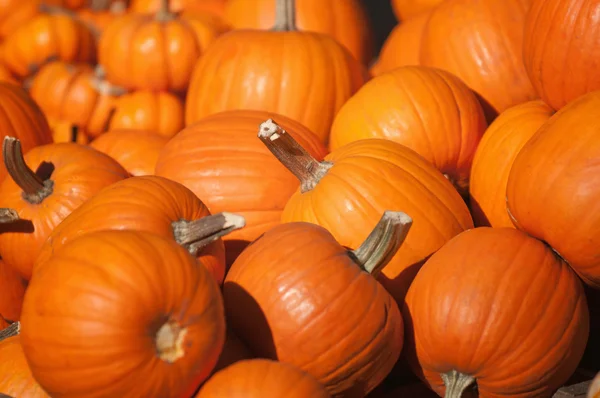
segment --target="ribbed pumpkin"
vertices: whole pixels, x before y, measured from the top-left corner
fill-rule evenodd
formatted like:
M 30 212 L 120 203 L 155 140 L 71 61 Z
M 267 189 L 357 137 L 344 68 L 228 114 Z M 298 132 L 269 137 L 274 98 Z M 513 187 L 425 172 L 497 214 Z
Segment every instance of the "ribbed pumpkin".
M 369 19 L 364 6 L 360 0 L 339 0 L 324 2 L 320 0 L 295 0 L 297 13 L 296 20 L 298 29 L 326 34 L 331 36 L 348 49 L 356 59 L 366 65 L 371 61 L 374 51 L 374 39 Z M 277 0 L 228 0 L 225 16 L 233 28 L 242 29 L 268 29 L 272 27 L 275 21 L 275 8 Z
M 526 12 L 532 0 L 449 0 L 443 2 L 433 10 L 423 33 L 421 59 L 422 64 L 447 70 L 460 78 L 483 98 L 489 120 L 508 108 L 536 98 L 536 94 L 527 75 L 523 62 L 523 32 Z
M 600 287 L 600 211 L 598 204 L 600 188 L 596 183 L 598 177 L 598 160 L 600 156 L 600 114 L 596 111 L 600 105 L 600 91 L 595 91 L 577 99 L 561 109 L 546 122 L 521 150 L 513 164 L 508 181 L 507 196 L 509 214 L 516 226 L 531 235 L 546 242 L 564 258 L 585 281 L 596 288 Z
M 18 81 L 12 74 L 4 65 L 0 64 L 0 81 L 14 84 L 19 85 Z
M 38 14 L 39 10 L 39 0 L 5 0 L 0 3 L 0 39 L 4 39 L 6 37 L 20 26 Z
M 0 317 L 7 320 L 14 321 L 19 321 L 20 319 L 22 304 L 26 288 L 26 282 L 17 271 L 10 267 L 0 258 Z
M 445 0 L 391 0 L 393 10 L 396 16 L 400 21 L 404 21 L 408 20 L 413 19 L 435 8 L 439 4 Z
M 208 376 L 217 362 L 225 337 L 225 325 L 223 303 L 218 285 L 205 267 L 171 239 L 145 232 L 123 231 L 102 231 L 88 234 L 72 241 L 53 254 L 45 267 L 35 274 L 29 286 L 23 307 L 21 340 L 26 358 L 37 381 L 54 398 L 82 397 L 189 397 Z
M 186 124 L 189 125 L 211 114 L 233 109 L 252 109 L 278 113 L 296 120 L 303 124 L 316 134 L 325 143 L 334 117 L 342 105 L 366 81 L 367 71 L 348 51 L 327 35 L 311 32 L 304 32 L 296 30 L 294 0 L 277 0 L 277 18 L 272 31 L 254 30 L 235 30 L 220 37 L 208 50 L 195 67 L 186 99 Z
M 128 173 L 114 160 L 106 155 L 86 146 L 70 143 L 59 143 L 35 147 L 24 156 L 19 140 L 12 137 L 5 137 L 3 145 L 3 159 L 10 176 L 5 179 L 0 186 L 0 206 L 15 209 L 22 221 L 0 225 L 0 252 L 4 261 L 20 273 L 23 278 L 30 280 L 34 262 L 44 242 L 56 226 L 75 209 L 92 197 L 103 188 L 128 177 Z
M 472 160 L 478 144 L 487 126 L 482 108 L 475 94 L 459 79 L 447 72 L 431 68 L 415 66 L 408 66 L 399 68 L 377 77 L 368 82 L 351 98 L 342 107 L 334 120 L 330 137 L 330 148 L 334 150 L 354 141 L 370 138 L 386 138 L 411 148 L 433 164 L 454 183 L 461 193 L 467 193 Z
M 403 312 L 407 327 L 406 354 L 415 371 L 439 394 L 448 398 L 459 398 L 467 387 L 476 383 L 480 397 L 548 397 L 567 380 L 575 370 L 583 354 L 589 333 L 589 314 L 583 287 L 576 274 L 543 243 L 515 229 L 483 227 L 464 232 L 453 239 L 438 251 L 425 263 L 409 290 Z
M 513 227 L 513 224 L 507 213 L 506 192 L 510 170 L 519 152 L 527 142 L 537 131 L 554 113 L 552 109 L 542 101 L 538 100 L 518 105 L 505 111 L 490 125 L 478 146 L 472 165 L 470 183 L 470 205 L 476 226 Z
M 361 244 L 384 210 L 395 209 L 404 211 L 414 219 L 414 226 L 406 242 L 379 276 L 379 280 L 397 300 L 401 303 L 408 287 L 423 261 L 455 235 L 473 226 L 467 206 L 449 181 L 425 159 L 407 147 L 389 140 L 375 139 L 356 141 L 334 151 L 321 162 L 313 158 L 283 129 L 271 120 L 261 124 L 259 136 L 263 142 L 300 181 L 300 187 L 287 202 L 282 215 L 282 222 L 305 221 L 320 225 L 328 229 L 339 242 L 346 247 L 355 248 Z
M 153 131 L 119 130 L 113 130 L 101 135 L 90 144 L 91 147 L 110 156 L 118 161 L 132 176 L 153 175 L 158 158 L 160 153 L 169 140 Z
M 247 223 L 246 228 L 228 235 L 225 239 L 227 250 L 228 264 L 232 262 L 246 245 L 280 222 L 282 211 L 287 201 L 299 185 L 298 180 L 279 163 L 256 137 L 256 127 L 267 118 L 274 117 L 286 128 L 290 129 L 296 138 L 314 158 L 322 160 L 326 153 L 325 148 L 307 128 L 291 119 L 276 114 L 259 111 L 236 110 L 224 112 L 207 117 L 183 130 L 169 141 L 160 155 L 156 167 L 156 174 L 183 184 L 201 198 L 213 212 L 230 211 L 243 215 Z
M 243 217 L 229 214 L 222 216 L 215 215 L 209 219 L 211 214 L 205 205 L 188 189 L 179 183 L 160 177 L 152 176 L 130 177 L 107 188 L 88 201 L 52 231 L 41 250 L 35 264 L 35 272 L 44 267 L 54 252 L 75 238 L 95 231 L 108 230 L 129 230 L 150 232 L 175 241 L 197 256 L 205 267 L 209 269 L 219 283 L 223 281 L 225 270 L 225 256 L 223 243 L 219 237 L 233 230 L 244 226 Z
M 335 240 L 331 233 L 321 226 L 302 222 L 285 223 L 269 230 L 245 250 L 232 265 L 223 287 L 227 321 L 238 335 L 258 357 L 275 359 L 292 364 L 317 378 L 334 397 L 364 396 L 379 384 L 392 369 L 400 354 L 403 342 L 403 323 L 396 302 L 374 278 L 395 254 L 409 231 L 413 220 L 404 213 L 386 211 L 369 236 L 357 250 L 350 251 Z
M 120 96 L 115 104 L 115 110 L 110 120 L 109 130 L 121 130 L 125 129 L 132 130 L 154 131 L 159 134 L 165 137 L 171 137 L 181 130 L 184 126 L 184 105 L 182 100 L 178 97 L 167 92 L 156 92 L 148 90 L 141 90 Z
M 249 398 L 329 398 L 330 394 L 315 378 L 289 364 L 265 359 L 253 359 L 239 362 L 219 372 L 208 380 L 195 398 L 236 398 L 240 397 Z

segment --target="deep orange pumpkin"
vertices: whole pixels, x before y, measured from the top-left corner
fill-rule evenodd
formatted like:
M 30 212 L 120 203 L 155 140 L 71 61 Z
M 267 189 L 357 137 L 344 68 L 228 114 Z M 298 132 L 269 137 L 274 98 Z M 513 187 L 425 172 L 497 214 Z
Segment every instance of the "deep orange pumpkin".
M 407 356 L 417 374 L 427 382 L 439 395 L 451 398 L 460 398 L 463 389 L 477 382 L 479 397 L 517 396 L 522 397 L 548 397 L 568 379 L 575 370 L 584 352 L 589 332 L 589 314 L 583 287 L 575 273 L 544 244 L 515 229 L 483 227 L 467 231 L 457 236 L 438 251 L 425 263 L 409 290 L 403 312 L 407 327 Z
M 393 10 L 397 18 L 401 21 L 405 21 L 417 18 L 428 11 L 432 10 L 439 4 L 445 0 L 391 0 Z
M 197 12 L 205 12 L 212 13 L 218 16 L 223 16 L 224 14 L 226 5 L 229 0 L 171 0 L 167 2 L 170 12 L 192 11 Z M 161 0 L 129 0 L 129 11 L 137 13 L 144 13 L 149 14 L 157 12 L 161 6 Z
M 183 248 L 170 239 L 145 232 L 123 231 L 101 231 L 88 234 L 70 242 L 52 255 L 45 267 L 35 274 L 29 286 L 23 307 L 21 339 L 23 350 L 36 380 L 51 396 L 57 398 L 84 397 L 189 397 L 208 376 L 218 360 L 225 338 L 225 325 L 223 303 L 218 285 L 208 271 Z
M 3 39 L 6 37 L 20 26 L 38 14 L 39 10 L 39 0 L 4 0 L 0 2 L 0 38 Z
M 597 288 L 600 287 L 600 209 L 598 203 L 600 188 L 597 184 L 600 154 L 600 114 L 596 111 L 600 105 L 600 91 L 595 91 L 577 99 L 561 109 L 546 122 L 521 150 L 515 160 L 508 179 L 507 196 L 509 215 L 517 227 L 531 235 L 546 242 L 562 256 L 586 282 Z
M 538 100 L 518 105 L 505 111 L 489 126 L 476 151 L 471 171 L 470 186 L 470 205 L 476 226 L 513 227 L 513 224 L 507 213 L 506 192 L 510 170 L 519 152 L 527 142 L 537 131 L 554 113 L 552 109 L 542 101 Z
M 0 64 L 0 81 L 10 83 L 17 85 L 21 84 L 18 81 L 12 74 L 4 65 Z
M 26 283 L 19 273 L 9 266 L 0 258 L 0 316 L 2 320 L 19 321 L 20 319 L 22 304 L 26 288 Z

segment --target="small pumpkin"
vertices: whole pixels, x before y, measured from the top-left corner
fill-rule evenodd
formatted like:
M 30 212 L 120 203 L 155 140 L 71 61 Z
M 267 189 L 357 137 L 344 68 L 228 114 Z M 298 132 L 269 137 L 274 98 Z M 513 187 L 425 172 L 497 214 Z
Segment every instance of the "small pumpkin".
M 20 222 L 0 224 L 0 252 L 4 261 L 25 279 L 30 280 L 34 262 L 44 242 L 56 226 L 75 209 L 92 197 L 103 188 L 127 177 L 127 172 L 112 158 L 91 148 L 73 143 L 59 143 L 35 147 L 24 156 L 19 139 L 6 136 L 3 145 L 3 160 L 10 176 L 0 184 L 0 202 L 3 207 L 14 209 L 21 218 Z
M 392 7 L 395 14 L 397 18 L 401 21 L 406 21 L 417 18 L 422 15 L 435 8 L 439 4 L 445 0 L 392 0 Z
M 88 234 L 73 240 L 52 255 L 45 267 L 35 274 L 29 286 L 23 306 L 21 340 L 24 352 L 34 377 L 51 396 L 58 398 L 105 396 L 119 397 L 140 396 L 146 397 L 191 396 L 202 381 L 207 378 L 218 360 L 225 338 L 225 323 L 222 298 L 217 284 L 209 272 L 183 248 L 170 239 L 146 232 L 128 231 L 101 231 Z M 95 377 L 81 377 L 92 373 Z
M 58 121 L 50 120 L 49 123 L 51 124 L 53 133 L 53 141 L 56 143 L 65 143 L 67 142 L 80 144 L 85 145 L 89 143 L 89 139 L 85 131 L 77 126 L 70 122 L 64 121 Z
M 354 252 L 344 248 L 324 227 L 304 222 L 291 222 L 274 227 L 255 241 L 237 258 L 227 275 L 223 288 L 227 320 L 237 334 L 258 357 L 273 359 L 292 364 L 315 377 L 334 396 L 364 396 L 378 385 L 389 373 L 400 356 L 403 342 L 403 323 L 396 302 L 374 278 L 396 253 L 411 228 L 412 219 L 404 213 L 386 211 L 367 239 Z
M 26 282 L 17 271 L 10 267 L 0 258 L 0 316 L 1 320 L 19 321 L 21 313 L 22 305 L 27 283 Z
M 267 396 L 271 398 L 327 398 L 331 397 L 327 391 L 316 379 L 292 365 L 265 359 L 252 359 L 238 362 L 217 373 L 202 387 L 196 398 L 236 398 L 242 396 L 246 398 L 262 398 Z
M 476 149 L 487 126 L 483 110 L 476 96 L 461 80 L 449 73 L 438 69 L 416 66 L 405 66 L 376 77 L 367 83 L 343 105 L 336 117 L 331 130 L 330 141 L 330 148 L 334 150 L 354 141 L 371 138 L 385 138 L 399 143 L 412 149 L 429 161 L 452 181 L 461 193 L 467 194 L 472 161 Z
M 124 1 L 115 1 L 108 5 L 108 8 L 104 8 L 106 4 L 98 4 L 107 2 L 103 1 L 97 1 L 91 0 L 91 7 L 77 10 L 76 14 L 78 19 L 92 27 L 98 37 L 99 37 L 106 28 L 118 17 L 122 15 L 127 11 L 127 7 Z
M 506 227 L 511 228 L 513 224 L 507 212 L 506 197 L 506 191 L 510 170 L 519 152 L 527 142 L 537 131 L 554 113 L 552 109 L 542 101 L 538 100 L 525 103 L 508 109 L 502 113 L 498 117 L 488 128 L 479 144 L 473 160 L 470 179 L 470 206 L 476 226 Z
M 329 36 L 319 33 L 296 30 L 294 0 L 276 0 L 276 24 L 270 31 L 260 30 L 234 30 L 217 39 L 195 66 L 186 99 L 186 126 L 194 123 L 209 115 L 227 110 L 244 109 L 261 110 L 280 114 L 301 122 L 326 143 L 334 116 L 343 104 L 367 80 L 367 70 L 346 49 Z
M 452 239 L 431 257 L 422 268 L 409 289 L 403 312 L 406 325 L 406 355 L 416 373 L 440 395 L 450 398 L 460 398 L 465 390 L 476 383 L 479 396 L 492 396 L 549 397 L 572 376 L 583 355 L 589 332 L 589 314 L 583 287 L 576 274 L 543 243 L 515 229 L 482 227 L 466 231 Z

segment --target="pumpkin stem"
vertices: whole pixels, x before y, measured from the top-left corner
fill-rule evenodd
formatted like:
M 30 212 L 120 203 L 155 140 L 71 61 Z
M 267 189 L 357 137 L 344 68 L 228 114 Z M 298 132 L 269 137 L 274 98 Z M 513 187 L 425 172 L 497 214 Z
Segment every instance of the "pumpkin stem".
M 20 140 L 14 137 L 6 136 L 3 143 L 3 156 L 6 169 L 13 180 L 23 191 L 22 198 L 31 204 L 39 204 L 47 197 L 52 194 L 54 182 L 49 178 L 45 180 L 41 179 L 35 172 L 28 167 L 25 161 L 22 150 Z
M 169 363 L 173 363 L 185 355 L 184 344 L 185 337 L 187 333 L 187 329 L 181 327 L 176 321 L 168 321 L 162 325 L 156 334 L 156 338 L 155 342 L 158 355 L 161 360 Z
M 172 225 L 174 237 L 179 244 L 187 248 L 190 253 L 194 256 L 201 249 L 218 239 L 232 232 L 245 226 L 245 219 L 243 216 L 227 212 L 223 212 L 213 215 L 207 216 L 197 220 L 191 221 L 182 220 L 173 222 Z
M 275 8 L 275 23 L 271 31 L 280 31 L 284 32 L 295 31 L 297 30 L 296 23 L 296 13 L 295 0 L 277 0 Z
M 72 126 L 71 124 L 71 129 L 70 142 L 75 143 L 77 143 L 77 139 L 79 134 L 79 128 L 78 126 L 73 124 Z
M 2 330 L 0 330 L 0 341 L 1 341 L 10 337 L 16 336 L 20 334 L 20 322 L 17 321 L 9 325 L 9 326 Z
M 14 222 L 20 219 L 18 214 L 14 209 L 8 208 L 0 208 L 0 224 L 2 224 Z
M 271 119 L 260 124 L 258 136 L 265 145 L 284 166 L 297 177 L 301 184 L 301 191 L 302 193 L 312 190 L 327 173 L 334 164 L 326 161 L 320 162 L 315 159 L 292 137 L 280 126 Z
M 363 270 L 375 276 L 385 267 L 397 252 L 406 238 L 413 221 L 411 217 L 402 212 L 397 212 L 386 210 L 378 223 L 362 244 L 356 249 L 349 252 L 354 261 L 361 266 Z
M 159 7 L 155 15 L 155 19 L 158 21 L 162 22 L 166 22 L 171 20 L 175 18 L 175 15 L 169 11 L 169 0 L 160 0 Z
M 110 83 L 104 79 L 105 73 L 103 67 L 99 65 L 96 68 L 94 74 L 89 81 L 93 89 L 101 95 L 118 97 L 127 93 L 127 90 L 121 87 L 114 85 Z
M 443 381 L 446 388 L 444 398 L 459 398 L 463 397 L 464 392 L 476 381 L 474 377 L 453 370 L 451 371 L 440 375 Z

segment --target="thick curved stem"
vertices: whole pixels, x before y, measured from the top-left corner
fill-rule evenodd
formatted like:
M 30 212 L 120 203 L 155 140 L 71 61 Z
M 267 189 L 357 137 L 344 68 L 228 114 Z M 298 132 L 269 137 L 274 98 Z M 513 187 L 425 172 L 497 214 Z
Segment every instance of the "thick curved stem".
M 0 341 L 1 341 L 10 337 L 16 336 L 19 335 L 20 331 L 20 322 L 17 321 L 9 325 L 9 326 L 2 330 L 0 330 Z
M 282 32 L 297 31 L 296 22 L 296 13 L 295 0 L 276 0 L 275 13 L 275 23 L 271 31 L 284 31 Z
M 0 208 L 0 224 L 10 223 L 16 221 L 20 219 L 18 214 L 14 209 L 6 208 Z
M 444 398 L 461 398 L 466 390 L 475 383 L 476 379 L 473 377 L 453 370 L 444 374 L 440 374 L 446 388 Z
M 403 212 L 385 211 L 381 219 L 363 243 L 356 249 L 349 252 L 354 261 L 361 266 L 363 270 L 375 276 L 385 267 L 397 252 L 406 238 L 413 222 L 412 218 Z
M 172 223 L 173 233 L 176 241 L 181 245 L 187 248 L 192 255 L 196 255 L 199 250 L 218 239 L 232 232 L 245 226 L 245 219 L 243 216 L 231 213 L 223 212 L 209 216 L 193 221 L 179 220 Z
M 39 204 L 53 192 L 53 182 L 51 179 L 43 180 L 32 170 L 25 163 L 20 141 L 13 137 L 5 136 L 3 144 L 3 156 L 6 169 L 13 180 L 23 191 L 23 198 L 31 204 Z
M 301 191 L 302 193 L 312 190 L 327 173 L 334 163 L 324 161 L 320 162 L 315 159 L 289 134 L 284 129 L 271 119 L 260 124 L 258 136 L 265 145 L 284 166 L 297 177 L 301 184 Z

